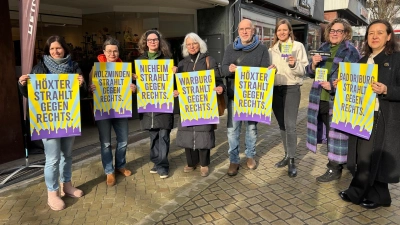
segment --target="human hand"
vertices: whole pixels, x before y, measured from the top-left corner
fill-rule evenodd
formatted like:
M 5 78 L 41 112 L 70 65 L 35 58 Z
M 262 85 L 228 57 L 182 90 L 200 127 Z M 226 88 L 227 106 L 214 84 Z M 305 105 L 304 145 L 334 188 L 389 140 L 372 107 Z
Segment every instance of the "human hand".
M 324 88 L 324 89 L 329 91 L 330 89 L 331 91 L 331 86 L 330 82 L 324 81 L 322 81 L 318 83 Z
M 296 62 L 296 58 L 290 55 L 289 57 L 288 55 L 288 62 L 289 66 L 294 67 Z
M 134 93 L 136 93 L 136 87 L 137 89 L 136 85 L 131 83 L 130 86 L 131 91 Z
M 387 86 L 385 84 L 378 82 L 376 82 L 374 81 L 371 86 L 374 92 L 378 94 L 387 94 Z
M 313 56 L 312 59 L 312 68 L 315 69 L 319 63 L 320 62 L 323 60 L 321 55 L 317 54 Z
M 174 74 L 177 73 L 178 68 L 175 66 L 174 65 L 172 69 Z
M 220 86 L 216 87 L 214 89 L 217 93 L 219 95 L 223 93 L 223 88 Z
M 81 87 L 84 82 L 84 77 L 82 75 L 78 75 L 79 86 Z
M 29 75 L 21 75 L 19 78 L 19 82 L 22 86 L 26 86 L 27 82 L 28 78 L 29 80 Z
M 179 94 L 180 93 L 176 90 L 175 89 L 173 93 L 174 97 L 177 97 Z
M 89 88 L 92 93 L 96 90 L 96 86 L 93 84 L 92 83 L 89 87 Z
M 335 79 L 332 83 L 334 88 L 336 89 L 337 87 L 338 82 L 342 80 L 340 79 Z
M 132 80 L 136 80 L 137 79 L 137 75 L 134 73 L 132 73 Z
M 233 73 L 234 73 L 237 67 L 235 64 L 230 64 L 229 69 L 230 72 Z

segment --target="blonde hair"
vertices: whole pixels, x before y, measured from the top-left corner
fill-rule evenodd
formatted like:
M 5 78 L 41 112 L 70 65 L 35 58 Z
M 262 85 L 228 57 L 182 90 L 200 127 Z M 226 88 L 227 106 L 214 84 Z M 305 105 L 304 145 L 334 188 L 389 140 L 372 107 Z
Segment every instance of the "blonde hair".
M 287 19 L 282 19 L 278 21 L 276 25 L 274 35 L 274 39 L 271 47 L 275 45 L 279 40 L 277 36 L 277 32 L 280 25 L 286 24 L 288 26 L 289 32 L 289 36 L 292 40 L 293 42 L 295 39 L 292 27 L 290 23 Z

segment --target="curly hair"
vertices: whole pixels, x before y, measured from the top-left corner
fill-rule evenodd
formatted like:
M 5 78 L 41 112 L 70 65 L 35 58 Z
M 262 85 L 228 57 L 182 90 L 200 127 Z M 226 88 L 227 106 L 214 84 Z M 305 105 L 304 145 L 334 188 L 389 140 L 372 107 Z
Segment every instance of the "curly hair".
M 145 32 L 141 37 L 138 44 L 140 54 L 145 54 L 143 53 L 149 51 L 149 49 L 147 45 L 147 37 L 151 34 L 156 34 L 159 40 L 159 46 L 158 51 L 161 51 L 164 56 L 168 58 L 170 58 L 172 57 L 172 53 L 171 52 L 168 44 L 162 36 L 160 32 L 156 30 L 149 30 Z
M 273 42 L 271 46 L 274 46 L 279 40 L 277 36 L 277 32 L 280 25 L 285 24 L 288 26 L 289 34 L 289 36 L 294 42 L 295 38 L 292 27 L 290 23 L 287 19 L 281 19 L 283 20 L 279 20 L 276 25 L 274 34 L 274 38 Z
M 330 41 L 329 37 L 330 31 L 333 25 L 337 23 L 341 23 L 344 27 L 344 36 L 345 34 L 343 41 L 350 40 L 352 39 L 352 34 L 353 34 L 351 25 L 350 24 L 346 19 L 340 18 L 336 18 L 327 25 L 325 29 L 324 36 L 326 42 L 329 43 L 330 43 Z
M 380 23 L 385 25 L 387 34 L 392 36 L 391 37 L 390 39 L 386 44 L 384 50 L 387 55 L 389 55 L 395 52 L 399 51 L 399 46 L 396 40 L 396 37 L 395 37 L 393 28 L 389 22 L 385 20 L 375 20 L 369 24 L 366 30 L 365 37 L 365 42 L 364 46 L 362 50 L 363 55 L 368 56 L 372 53 L 372 49 L 368 44 L 368 36 L 369 30 L 372 25 Z

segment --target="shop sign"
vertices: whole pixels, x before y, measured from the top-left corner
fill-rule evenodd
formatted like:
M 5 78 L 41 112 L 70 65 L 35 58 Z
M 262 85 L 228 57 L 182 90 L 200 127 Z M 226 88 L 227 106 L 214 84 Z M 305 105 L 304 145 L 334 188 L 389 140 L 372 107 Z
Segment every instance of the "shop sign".
M 311 10 L 310 3 L 309 5 L 308 0 L 299 0 L 298 7 L 297 5 L 297 10 L 301 13 L 307 15 L 311 15 L 310 8 Z
M 368 19 L 368 11 L 362 6 L 361 5 L 360 11 L 360 15 L 366 19 Z

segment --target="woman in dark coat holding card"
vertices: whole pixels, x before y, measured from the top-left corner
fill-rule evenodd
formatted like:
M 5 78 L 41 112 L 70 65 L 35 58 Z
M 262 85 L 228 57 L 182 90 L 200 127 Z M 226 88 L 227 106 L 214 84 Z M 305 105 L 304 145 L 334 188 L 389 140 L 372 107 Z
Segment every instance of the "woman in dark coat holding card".
M 170 145 L 170 134 L 174 121 L 173 113 L 140 113 L 139 115 L 141 122 L 142 128 L 149 131 L 150 137 L 150 159 L 155 165 L 150 169 L 150 173 L 156 174 L 158 173 L 162 179 L 167 178 L 169 173 L 169 165 L 168 156 Z M 141 36 L 139 43 L 139 48 L 141 54 L 138 59 L 154 60 L 165 59 L 170 59 L 172 56 L 168 44 L 162 37 L 161 33 L 156 30 L 149 30 Z
M 200 163 L 200 172 L 203 177 L 208 176 L 209 172 L 208 166 L 210 163 L 210 149 L 215 147 L 215 141 L 214 124 L 183 127 L 179 118 L 178 132 L 177 133 L 176 142 L 179 147 L 185 148 L 185 150 L 187 161 L 187 166 L 184 167 L 184 172 L 192 172 Z M 182 53 L 185 58 L 178 63 L 178 73 L 214 69 L 216 82 L 216 87 L 212 90 L 217 92 L 217 94 L 222 94 L 225 88 L 215 59 L 208 54 L 206 44 L 196 33 L 188 33 L 186 36 L 182 45 Z M 180 94 L 176 91 L 174 93 L 175 97 Z
M 339 193 L 340 197 L 344 200 L 361 206 L 368 209 L 376 208 L 381 206 L 388 207 L 391 203 L 391 199 L 388 186 L 388 183 L 398 183 L 400 176 L 400 139 L 398 133 L 400 126 L 400 119 L 399 115 L 400 109 L 400 55 L 399 50 L 392 27 L 389 22 L 382 20 L 373 21 L 368 27 L 365 36 L 367 43 L 364 47 L 363 52 L 364 57 L 358 63 L 378 64 L 378 81 L 373 82 L 371 87 L 377 95 L 375 106 L 374 121 L 371 135 L 369 140 L 350 135 L 349 140 L 348 167 L 352 174 L 353 178 L 348 189 Z

